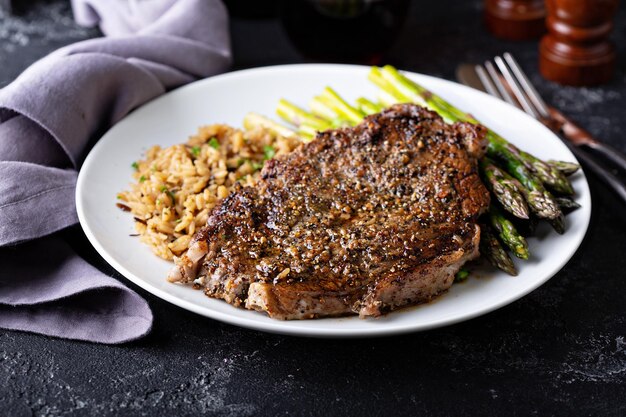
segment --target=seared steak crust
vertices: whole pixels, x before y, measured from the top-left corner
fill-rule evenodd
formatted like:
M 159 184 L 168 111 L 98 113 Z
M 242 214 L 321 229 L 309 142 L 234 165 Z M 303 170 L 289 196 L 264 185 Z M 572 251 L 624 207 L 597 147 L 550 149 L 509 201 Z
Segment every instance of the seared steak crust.
M 288 155 L 268 161 L 262 171 L 262 179 L 256 188 L 240 187 L 214 209 L 205 227 L 198 232 L 187 255 L 180 259 L 170 275 L 170 281 L 193 282 L 203 288 L 208 296 L 221 298 L 234 305 L 265 311 L 272 317 L 284 319 L 304 318 L 359 313 L 363 316 L 380 314 L 407 304 L 426 301 L 449 288 L 457 271 L 464 262 L 477 256 L 479 231 L 475 220 L 489 205 L 489 196 L 478 177 L 476 160 L 484 154 L 484 128 L 466 123 L 446 124 L 437 114 L 418 106 L 405 103 L 368 117 L 358 126 L 319 133 L 315 139 Z

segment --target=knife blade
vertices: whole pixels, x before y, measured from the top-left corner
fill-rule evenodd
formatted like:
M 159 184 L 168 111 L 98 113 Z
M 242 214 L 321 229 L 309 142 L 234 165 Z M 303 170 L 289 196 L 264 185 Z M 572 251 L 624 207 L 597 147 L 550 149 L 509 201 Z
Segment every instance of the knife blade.
M 465 85 L 486 93 L 487 92 L 479 78 L 475 70 L 475 66 L 471 64 L 462 64 L 457 67 L 456 73 L 456 77 L 459 82 Z

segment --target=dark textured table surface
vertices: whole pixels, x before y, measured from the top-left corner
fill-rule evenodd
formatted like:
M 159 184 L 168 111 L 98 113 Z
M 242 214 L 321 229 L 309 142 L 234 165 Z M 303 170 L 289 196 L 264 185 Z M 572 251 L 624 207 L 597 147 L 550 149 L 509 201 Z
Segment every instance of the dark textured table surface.
M 0 330 L 0 416 L 57 415 L 346 415 L 491 415 L 626 416 L 626 246 L 624 208 L 603 185 L 590 178 L 593 195 L 593 221 L 583 245 L 566 267 L 545 285 L 520 300 L 491 314 L 446 328 L 392 338 L 365 340 L 315 340 L 266 334 L 227 325 L 182 310 L 136 288 L 149 302 L 155 314 L 154 332 L 144 340 L 121 346 L 106 346 L 54 339 L 37 335 Z M 440 0 L 436 2 L 415 1 L 401 37 L 385 60 L 401 68 L 452 79 L 456 65 L 463 61 L 479 62 L 507 49 L 515 53 L 547 99 L 604 140 L 626 151 L 626 10 L 620 9 L 614 34 L 621 58 L 613 83 L 597 88 L 564 88 L 544 81 L 536 74 L 537 46 L 535 42 L 511 43 L 494 39 L 481 27 L 481 1 Z M 79 28 L 73 23 L 68 1 L 19 2 L 18 16 L 0 15 L 0 86 L 6 85 L 35 59 L 64 44 L 99 35 L 98 31 Z M 302 61 L 275 20 L 233 19 L 232 26 L 236 69 Z M 80 252 L 106 271 L 122 279 L 95 255 L 78 228 L 65 233 Z

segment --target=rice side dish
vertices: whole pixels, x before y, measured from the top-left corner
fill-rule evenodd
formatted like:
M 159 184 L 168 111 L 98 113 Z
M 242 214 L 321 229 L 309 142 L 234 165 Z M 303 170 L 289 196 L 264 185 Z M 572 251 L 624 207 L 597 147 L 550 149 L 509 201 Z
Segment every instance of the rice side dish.
M 202 126 L 186 143 L 163 148 L 155 145 L 146 151 L 145 158 L 132 163 L 134 183 L 130 184 L 130 190 L 121 192 L 118 196 L 118 207 L 133 214 L 139 239 L 146 244 L 160 257 L 169 260 L 182 255 L 187 250 L 195 231 L 206 223 L 209 213 L 218 202 L 229 194 L 237 182 L 253 187 L 265 161 L 279 155 L 290 152 L 303 142 L 294 137 L 284 137 L 271 133 L 269 129 L 260 128 L 244 131 L 222 124 Z

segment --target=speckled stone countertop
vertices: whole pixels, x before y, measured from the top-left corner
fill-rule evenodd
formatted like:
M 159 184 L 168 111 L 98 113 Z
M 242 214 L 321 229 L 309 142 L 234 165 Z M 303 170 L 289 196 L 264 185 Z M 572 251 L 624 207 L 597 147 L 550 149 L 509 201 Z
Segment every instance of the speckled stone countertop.
M 459 416 L 463 415 L 626 416 L 626 210 L 602 184 L 590 178 L 593 195 L 593 221 L 583 245 L 565 268 L 545 285 L 515 303 L 480 318 L 441 329 L 391 338 L 367 340 L 315 340 L 266 334 L 230 326 L 192 314 L 137 289 L 150 303 L 156 316 L 153 334 L 140 342 L 114 347 L 53 339 L 37 335 L 0 330 L 0 416 L 63 415 L 308 415 L 398 415 Z M 536 73 L 537 47 L 535 42 L 512 43 L 493 39 L 481 25 L 481 1 L 440 0 L 436 2 L 415 1 L 402 36 L 385 60 L 401 68 L 451 79 L 459 62 L 478 62 L 506 50 L 514 52 L 547 99 L 602 139 L 626 152 L 626 11 L 623 6 L 617 17 L 614 37 L 621 56 L 613 83 L 597 88 L 565 88 L 546 82 Z M 79 28 L 73 22 L 67 0 L 19 1 L 18 14 L 10 17 L 0 12 L 0 86 L 6 85 L 31 62 L 61 45 L 99 35 L 98 31 Z M 235 69 L 301 61 L 275 20 L 232 20 Z M 124 280 L 99 258 L 77 227 L 63 233 L 82 254 L 104 270 Z

